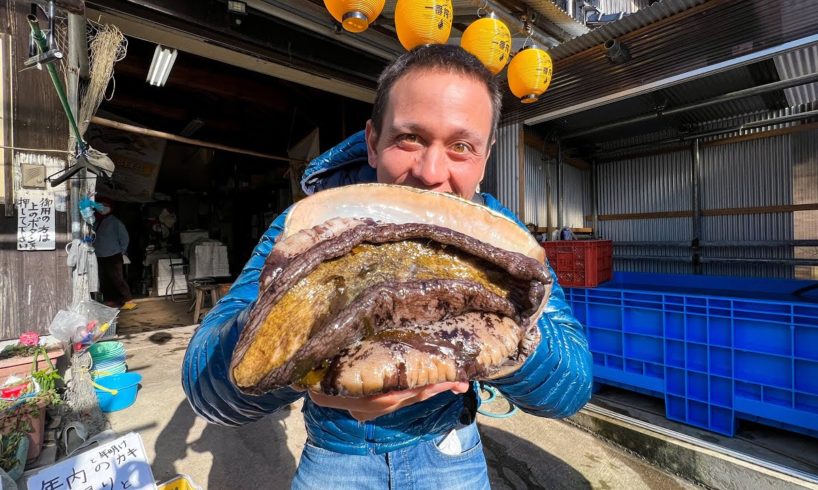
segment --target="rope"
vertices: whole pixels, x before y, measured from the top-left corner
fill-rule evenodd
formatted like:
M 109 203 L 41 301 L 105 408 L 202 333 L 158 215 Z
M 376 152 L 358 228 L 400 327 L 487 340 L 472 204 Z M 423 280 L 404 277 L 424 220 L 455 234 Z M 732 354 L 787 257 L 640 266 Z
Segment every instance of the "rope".
M 495 388 L 481 383 L 480 388 L 481 388 L 481 392 L 480 396 L 483 403 L 491 402 L 499 397 L 504 398 L 497 391 Z M 489 412 L 481 408 L 478 408 L 478 413 L 493 418 L 502 419 L 511 417 L 517 413 L 518 409 L 514 404 L 507 400 L 510 407 L 509 411 L 505 413 L 497 413 Z M 490 396 L 484 399 L 483 396 L 483 392 L 487 392 Z

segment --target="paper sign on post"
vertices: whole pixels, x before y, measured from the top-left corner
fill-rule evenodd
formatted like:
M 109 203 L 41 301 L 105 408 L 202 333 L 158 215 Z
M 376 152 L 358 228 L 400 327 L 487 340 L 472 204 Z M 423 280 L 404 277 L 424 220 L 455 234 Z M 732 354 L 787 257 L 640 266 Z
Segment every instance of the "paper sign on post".
M 17 202 L 18 220 L 17 249 L 26 251 L 37 250 L 55 250 L 56 244 L 55 202 L 53 193 L 46 191 L 35 191 L 24 189 L 19 192 Z
M 26 487 L 30 490 L 156 490 L 156 486 L 141 438 L 138 434 L 133 432 L 114 440 L 106 443 L 62 461 L 35 474 L 28 479 Z

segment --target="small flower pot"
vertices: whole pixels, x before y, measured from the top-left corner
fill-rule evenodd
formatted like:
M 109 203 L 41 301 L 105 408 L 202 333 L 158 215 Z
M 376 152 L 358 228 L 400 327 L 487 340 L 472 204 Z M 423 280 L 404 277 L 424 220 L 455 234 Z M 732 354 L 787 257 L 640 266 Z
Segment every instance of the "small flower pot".
M 31 374 L 32 367 L 34 359 L 33 356 L 21 356 L 0 360 L 0 385 L 2 385 L 7 379 L 13 375 L 23 378 Z M 61 349 L 52 350 L 47 353 L 52 363 L 55 363 L 57 359 L 63 355 L 65 352 Z M 41 356 L 38 362 L 41 369 L 47 364 L 45 360 Z

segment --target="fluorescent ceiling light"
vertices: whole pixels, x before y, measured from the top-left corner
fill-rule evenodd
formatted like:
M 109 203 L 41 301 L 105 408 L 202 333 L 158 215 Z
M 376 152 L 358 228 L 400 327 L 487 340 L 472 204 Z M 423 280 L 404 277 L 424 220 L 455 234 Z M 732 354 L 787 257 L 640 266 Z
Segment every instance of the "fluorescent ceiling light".
M 241 1 L 227 1 L 228 11 L 235 14 L 246 15 L 246 6 L 245 2 Z
M 163 47 L 157 44 L 154 54 L 148 73 L 146 81 L 151 85 L 160 87 L 165 85 L 178 53 L 177 49 Z

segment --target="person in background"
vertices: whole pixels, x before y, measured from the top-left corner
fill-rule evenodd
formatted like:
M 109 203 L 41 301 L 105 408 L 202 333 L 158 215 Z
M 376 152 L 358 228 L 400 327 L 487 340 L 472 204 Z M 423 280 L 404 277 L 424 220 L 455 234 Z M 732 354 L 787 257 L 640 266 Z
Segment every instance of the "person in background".
M 99 267 L 100 281 L 100 288 L 104 296 L 106 303 L 119 306 L 123 310 L 132 310 L 137 306 L 133 299 L 129 286 L 124 276 L 124 260 L 127 256 L 127 251 L 129 243 L 129 235 L 125 226 L 117 217 L 112 214 L 113 204 L 110 200 L 97 199 L 103 206 L 97 213 L 95 227 L 96 237 L 94 245 Z

